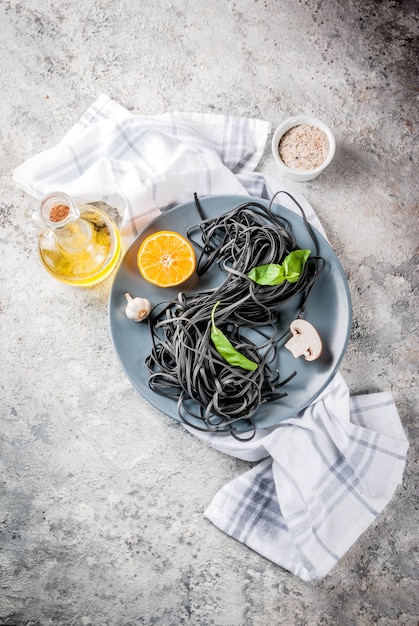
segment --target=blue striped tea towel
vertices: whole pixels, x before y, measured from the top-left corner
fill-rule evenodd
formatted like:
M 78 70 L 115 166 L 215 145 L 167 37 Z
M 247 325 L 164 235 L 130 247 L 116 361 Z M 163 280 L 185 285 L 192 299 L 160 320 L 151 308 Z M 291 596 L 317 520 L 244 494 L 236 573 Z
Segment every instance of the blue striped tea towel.
M 270 124 L 266 121 L 220 115 L 176 112 L 152 116 L 134 115 L 104 94 L 97 99 L 68 133 L 56 146 L 32 157 L 14 170 L 14 182 L 30 196 L 39 199 L 51 192 L 61 190 L 80 202 L 105 202 L 118 210 L 122 218 L 120 229 L 124 242 L 128 245 L 142 229 L 163 210 L 193 199 L 194 192 L 201 195 L 247 194 L 237 175 L 248 176 L 256 167 L 263 153 Z
M 392 396 L 388 392 L 351 396 L 339 372 L 318 399 L 298 415 L 269 429 L 258 431 L 257 439 L 246 444 L 237 442 L 230 436 L 208 437 L 209 444 L 225 453 L 249 460 L 264 459 L 249 471 L 230 482 L 219 491 L 206 511 L 205 516 L 226 533 L 306 581 L 316 580 L 327 574 L 388 503 L 402 479 L 408 446 Z
M 238 442 L 228 434 L 209 434 L 187 429 L 207 444 L 226 454 L 259 463 L 220 489 L 204 515 L 223 531 L 265 557 L 307 581 L 317 580 L 327 574 L 390 500 L 402 480 L 408 444 L 391 394 L 386 392 L 351 397 L 339 372 L 316 401 L 296 416 L 268 429 L 259 430 L 252 442 Z M 103 201 L 116 208 L 121 216 L 121 233 L 127 246 L 155 216 L 179 203 L 192 200 L 194 192 L 200 195 L 248 194 L 269 199 L 279 190 L 287 191 L 287 186 L 270 176 L 254 172 L 262 156 L 270 128 L 268 122 L 240 117 L 193 113 L 168 113 L 152 116 L 134 115 L 105 95 L 101 95 L 57 145 L 27 160 L 14 171 L 14 180 L 21 189 L 38 200 L 51 191 L 62 190 L 80 202 Z M 323 229 L 307 200 L 291 188 L 291 193 L 305 210 L 308 219 L 324 235 Z M 296 206 L 283 195 L 280 202 L 293 211 Z

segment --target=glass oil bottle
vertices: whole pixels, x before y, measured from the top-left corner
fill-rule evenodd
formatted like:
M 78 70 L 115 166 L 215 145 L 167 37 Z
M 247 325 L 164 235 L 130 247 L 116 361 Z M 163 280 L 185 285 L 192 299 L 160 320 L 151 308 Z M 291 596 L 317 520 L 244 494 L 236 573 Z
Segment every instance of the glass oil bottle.
M 41 230 L 38 239 L 38 251 L 44 267 L 52 276 L 64 283 L 76 286 L 92 286 L 102 281 L 110 275 L 117 265 L 121 252 L 121 238 L 116 224 L 103 210 L 88 204 L 76 204 L 66 193 L 54 192 L 45 197 L 31 216 Z

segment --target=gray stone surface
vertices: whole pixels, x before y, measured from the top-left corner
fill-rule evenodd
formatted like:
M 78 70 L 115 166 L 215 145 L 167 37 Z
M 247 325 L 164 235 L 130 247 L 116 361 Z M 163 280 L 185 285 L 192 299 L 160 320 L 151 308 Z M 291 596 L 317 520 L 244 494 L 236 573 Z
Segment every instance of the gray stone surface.
M 417 412 L 417 289 L 415 269 L 418 234 L 417 206 L 418 56 L 417 3 L 413 1 L 247 0 L 201 2 L 197 0 L 0 0 L 1 116 L 1 267 L 0 282 L 1 373 L 0 624 L 24 626 L 97 626 L 170 625 L 261 626 L 272 625 L 414 626 L 418 623 Z M 107 310 L 111 279 L 94 289 L 78 290 L 53 281 L 39 266 L 34 231 L 25 214 L 35 202 L 17 189 L 12 180 L 13 169 L 28 157 L 55 144 L 102 91 L 132 110 L 146 114 L 175 110 L 227 113 L 268 119 L 274 127 L 292 113 L 310 113 L 322 118 L 334 129 L 338 143 L 336 159 L 321 177 L 298 187 L 315 208 L 347 273 L 353 300 L 354 319 L 350 345 L 341 369 L 353 393 L 392 390 L 411 446 L 404 481 L 385 510 L 323 581 L 306 584 L 223 534 L 202 516 L 217 489 L 248 468 L 247 464 L 212 451 L 144 401 L 127 381 L 111 346 Z M 268 146 L 260 169 L 276 174 Z

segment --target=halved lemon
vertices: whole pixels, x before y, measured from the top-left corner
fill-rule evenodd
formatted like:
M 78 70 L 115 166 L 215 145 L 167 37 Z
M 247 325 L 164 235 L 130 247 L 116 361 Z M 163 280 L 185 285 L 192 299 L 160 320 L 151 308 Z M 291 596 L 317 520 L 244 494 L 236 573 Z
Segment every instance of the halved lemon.
M 144 279 L 153 284 L 160 287 L 169 287 L 179 285 L 188 279 L 194 273 L 196 266 L 196 258 L 194 248 L 188 240 L 177 232 L 169 231 L 159 231 L 145 238 L 141 244 L 137 254 L 137 264 L 140 272 Z

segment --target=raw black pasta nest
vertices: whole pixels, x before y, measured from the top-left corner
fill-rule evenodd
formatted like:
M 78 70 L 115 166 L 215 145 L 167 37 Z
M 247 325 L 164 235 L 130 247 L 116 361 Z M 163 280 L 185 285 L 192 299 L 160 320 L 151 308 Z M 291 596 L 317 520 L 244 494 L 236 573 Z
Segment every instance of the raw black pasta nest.
M 241 205 L 217 218 L 205 219 L 189 230 L 188 236 L 200 250 L 196 271 L 200 277 L 215 267 L 224 278 L 219 286 L 214 289 L 186 294 L 178 293 L 178 299 L 155 306 L 149 319 L 153 348 L 146 360 L 151 390 L 177 401 L 179 417 L 185 423 L 204 431 L 228 431 L 237 438 L 247 440 L 254 435 L 256 428 L 254 416 L 261 405 L 281 398 L 288 394 L 280 389 L 294 376 L 294 371 L 281 380 L 277 367 L 277 352 L 284 335 L 279 336 L 277 319 L 279 306 L 291 298 L 301 293 L 301 315 L 307 297 L 325 262 L 317 254 L 317 244 L 314 233 L 303 215 L 307 227 L 313 239 L 316 254 L 310 256 L 298 281 L 293 284 L 287 281 L 272 287 L 255 284 L 246 274 L 254 267 L 267 264 L 280 264 L 287 255 L 298 247 L 288 223 L 273 213 L 271 208 L 253 201 Z M 258 364 L 257 370 L 249 371 L 231 365 L 220 356 L 211 341 L 211 312 L 218 301 L 217 325 L 241 353 Z

